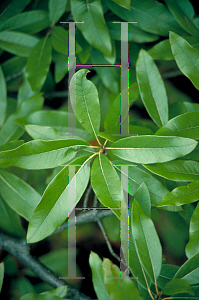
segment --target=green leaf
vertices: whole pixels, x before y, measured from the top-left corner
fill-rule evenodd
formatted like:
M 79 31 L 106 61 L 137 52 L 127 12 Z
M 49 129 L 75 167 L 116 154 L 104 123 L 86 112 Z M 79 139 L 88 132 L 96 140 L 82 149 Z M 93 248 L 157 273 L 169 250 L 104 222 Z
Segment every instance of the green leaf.
M 113 142 L 114 142 L 121 139 L 122 138 L 124 138 L 125 137 L 121 135 L 121 126 L 119 125 L 115 125 L 117 126 L 108 127 L 104 132 L 100 132 L 99 135 L 100 136 Z M 138 126 L 129 125 L 123 124 L 123 128 L 126 128 L 127 132 L 129 132 L 130 135 L 138 136 L 139 135 L 148 135 L 152 134 L 152 132 L 149 128 Z
M 151 219 L 146 215 L 138 202 L 135 199 L 132 205 L 132 226 L 131 228 L 133 237 L 135 242 L 136 250 L 146 271 L 150 277 L 153 282 L 157 279 L 160 273 L 162 264 L 162 250 L 160 242 L 153 223 Z
M 66 55 L 56 52 L 54 52 L 53 55 L 53 60 L 55 64 L 55 74 L 54 72 L 55 78 L 55 83 L 57 83 L 61 81 L 66 75 L 68 72 L 68 57 L 66 57 Z M 52 35 L 51 37 L 51 44 L 52 42 Z
M 7 172 L 3 170 L 0 170 L 0 188 L 1 192 L 0 192 L 2 196 L 9 206 L 16 212 L 27 220 L 29 220 L 30 217 L 34 209 L 38 203 L 41 197 L 39 193 L 34 190 L 31 186 L 15 175 L 11 173 Z
M 188 112 L 178 116 L 170 120 L 156 132 L 156 135 L 172 136 L 176 136 L 187 137 L 197 140 L 199 139 L 199 120 L 198 122 L 199 115 L 199 111 L 194 111 L 192 112 Z
M 174 56 L 176 62 L 179 68 L 184 75 L 188 77 L 196 88 L 199 89 L 199 64 L 198 60 L 199 56 L 199 51 L 191 46 L 187 41 L 175 33 L 174 32 L 170 32 L 170 40 L 172 52 Z M 186 60 L 186 64 L 184 63 Z
M 64 54 L 68 56 L 68 32 L 63 28 L 59 26 L 55 26 L 52 31 L 51 38 L 51 43 L 54 49 L 60 53 Z M 69 60 L 67 59 L 69 58 L 65 57 L 66 60 Z
M 163 264 L 162 267 L 160 274 L 157 281 L 158 287 L 162 288 L 171 280 L 172 280 L 175 274 L 179 268 L 178 266 L 169 264 Z
M 161 164 L 149 165 L 145 166 L 147 169 L 156 174 L 167 179 L 177 181 L 192 181 L 199 180 L 199 163 L 194 161 L 176 160 L 177 161 L 168 162 Z
M 185 113 L 190 112 L 199 111 L 199 104 L 195 103 L 192 103 L 184 101 L 182 102 L 178 102 L 174 103 L 169 106 L 169 113 L 170 119 L 171 119 L 178 116 L 178 115 L 185 114 Z
M 0 292 L 2 287 L 4 275 L 4 263 L 0 263 Z
M 95 253 L 91 251 L 89 258 L 89 264 L 91 268 L 92 272 L 92 280 L 94 288 L 95 291 L 99 300 L 110 300 L 110 298 L 105 286 L 104 280 L 104 276 L 102 266 L 102 262 L 98 255 Z
M 27 5 L 31 2 L 31 0 L 17 1 L 19 0 L 14 0 L 10 2 L 7 2 L 6 0 L 5 4 L 9 3 L 8 4 L 1 12 L 0 17 L 0 23 L 2 23 L 6 21 L 8 19 L 23 11 Z
M 1 93 L 0 110 L 0 128 L 3 124 L 6 116 L 7 100 L 7 92 L 6 83 L 3 72 L 1 66 L 0 67 L 0 87 Z
M 131 0 L 113 0 L 115 3 L 125 8 L 130 9 L 131 5 Z
M 115 265 L 108 259 L 104 258 L 102 265 L 104 276 L 104 282 L 108 293 L 111 300 L 119 300 L 123 299 L 128 300 L 134 300 L 134 299 L 138 300 L 142 300 L 143 298 L 141 297 L 139 292 L 135 284 L 128 276 L 123 273 L 121 273 L 120 269 Z M 117 280 L 114 279 L 114 277 L 122 277 Z
M 23 126 L 26 124 L 32 124 L 45 126 L 49 126 L 61 131 L 62 131 L 62 134 L 67 135 L 68 133 L 72 134 L 76 136 L 83 136 L 84 139 L 88 141 L 93 139 L 93 136 L 86 131 L 80 124 L 76 119 L 76 128 L 70 127 L 68 127 L 68 119 L 69 113 L 62 111 L 46 111 L 42 110 L 44 111 L 37 111 L 30 114 L 26 117 L 25 118 L 17 119 L 16 122 Z M 74 114 L 72 114 L 72 117 L 75 118 Z M 70 113 L 70 117 L 71 119 L 71 115 Z
M 174 277 L 174 279 L 177 278 L 181 278 L 187 281 L 190 285 L 194 285 L 199 284 L 199 253 L 198 253 L 192 257 L 185 262 L 179 269 L 176 273 Z
M 169 9 L 176 20 L 182 28 L 190 34 L 194 36 L 199 37 L 199 29 L 194 22 L 183 10 L 177 2 L 178 1 L 169 0 L 165 0 L 166 3 Z
M 178 137 L 172 137 L 150 136 L 138 136 L 134 137 L 129 137 L 121 139 L 112 144 L 111 147 L 106 147 L 107 150 L 111 148 L 111 152 L 121 158 L 132 162 L 144 164 L 150 164 L 160 162 L 166 162 L 185 155 L 192 151 L 197 146 L 197 142 L 191 139 L 184 138 Z
M 8 31 L 6 30 L 13 31 L 17 31 L 29 34 L 31 34 L 39 32 L 46 28 L 50 25 L 50 21 L 47 12 L 43 10 L 31 10 L 33 11 L 29 11 L 18 14 L 10 18 L 6 21 L 0 25 L 0 31 Z
M 83 2 L 80 0 L 72 0 L 71 3 L 71 9 L 74 19 L 74 21 L 78 22 L 83 21 L 83 24 L 77 23 L 77 27 L 79 28 L 82 33 L 84 37 L 88 42 L 90 44 L 106 55 L 110 56 L 112 52 L 112 46 L 111 39 L 106 23 L 104 19 L 102 6 L 100 0 L 94 0 L 91 2 Z
M 71 80 L 69 88 L 71 104 L 74 112 L 78 120 L 81 124 L 89 133 L 93 135 L 97 138 L 99 132 L 100 124 L 100 108 L 98 94 L 97 90 L 94 84 L 90 81 L 86 79 L 86 73 L 89 71 L 85 69 L 82 69 L 75 73 Z
M 144 212 L 148 217 L 151 217 L 151 204 L 149 191 L 145 183 L 143 181 L 142 183 L 137 190 L 133 196 L 133 199 L 137 201 L 140 205 Z
M 62 0 L 57 2 L 56 0 L 49 0 L 49 15 L 51 22 L 52 20 L 52 25 L 54 25 L 60 18 L 60 17 L 64 14 L 67 3 L 68 0 Z
M 3 151 L 0 152 L 0 165 L 7 166 L 14 165 L 21 168 L 28 169 L 33 169 L 35 170 L 52 168 L 56 167 L 63 163 L 70 161 L 75 156 L 77 151 L 83 148 L 89 144 L 83 140 L 73 139 L 69 140 L 56 140 L 52 141 L 38 140 L 31 141 L 24 144 L 13 150 Z
M 42 292 L 41 295 L 53 295 L 58 296 L 62 298 L 66 296 L 67 292 L 67 286 L 61 286 L 51 291 Z
M 68 185 L 68 171 L 69 167 L 67 166 L 55 177 L 47 187 L 39 203 L 33 212 L 30 221 L 28 229 L 27 238 L 28 243 L 34 243 L 39 241 L 50 235 L 52 233 L 65 221 L 68 216 L 72 211 L 81 198 L 88 184 L 89 179 L 90 175 L 90 168 L 88 163 L 84 163 L 72 179 Z M 69 186 L 75 186 L 76 198 L 75 203 L 69 203 Z M 48 202 L 48 206 L 46 206 L 46 201 Z
M 34 48 L 28 59 L 26 67 L 27 78 L 31 87 L 33 91 L 40 89 L 43 85 L 46 79 L 52 59 L 52 50 L 50 41 L 48 37 L 48 35 L 46 35 L 46 37 L 40 40 L 36 46 Z
M 141 97 L 147 111 L 154 122 L 160 127 L 165 124 L 168 120 L 168 101 L 164 84 L 158 69 L 150 55 L 144 50 L 142 49 L 140 52 L 137 62 L 136 67 L 137 80 L 140 92 Z
M 163 287 L 162 292 L 164 294 L 169 295 L 173 295 L 181 293 L 186 293 L 190 294 L 194 296 L 195 295 L 192 289 L 191 288 L 190 284 L 185 280 L 181 279 L 174 279 L 170 281 Z
M 18 141 L 14 141 L 8 142 L 0 146 L 0 151 L 2 151 L 11 150 L 16 148 L 25 143 L 24 142 L 23 140 L 16 140 Z
M 199 204 L 198 202 L 197 206 L 194 211 L 190 221 L 189 234 L 189 240 L 188 244 L 187 244 L 185 249 L 186 255 L 189 259 L 190 258 L 198 253 L 199 253 L 199 241 L 198 237 L 199 233 Z
M 25 295 L 21 297 L 20 296 L 20 300 L 62 300 L 63 298 L 53 295 L 48 294 L 38 295 L 34 293 L 30 293 Z
M 86 41 L 82 34 L 80 30 L 77 29 L 76 32 L 76 42 L 77 44 L 77 40 L 79 44 L 82 49 L 82 50 L 79 54 L 78 52 L 78 57 L 79 57 L 82 64 L 85 64 L 87 61 L 91 53 L 92 49 L 91 45 Z
M 121 183 L 119 178 L 116 172 L 108 158 L 103 154 L 99 154 L 95 159 L 92 166 L 91 173 L 91 181 L 92 187 L 97 197 L 102 204 L 112 209 L 116 216 L 120 218 L 121 202 L 121 195 Z M 117 208 L 119 209 L 114 209 Z
M 29 57 L 34 47 L 35 47 L 39 40 L 38 38 L 28 35 L 24 33 L 8 31 L 2 31 L 4 32 L 0 32 L 0 48 L 15 55 L 21 56 L 24 57 Z
M 20 218 L 7 204 L 5 200 L 3 200 L 0 196 L 0 228 L 6 233 L 12 236 L 14 236 L 18 238 L 20 238 L 24 237 L 25 233 L 25 232 L 21 224 L 21 222 Z
M 186 186 L 182 186 L 178 187 L 173 190 L 169 194 L 165 195 L 159 205 L 160 206 L 169 205 L 180 206 L 180 205 L 192 203 L 198 200 L 199 198 L 199 179 L 198 181 L 194 181 Z
M 42 108 L 44 100 L 40 93 L 37 93 L 37 94 L 21 103 L 21 104 L 15 113 L 11 114 L 6 121 L 0 131 L 0 145 L 1 145 L 9 141 L 12 141 L 17 139 L 23 134 L 24 130 L 15 123 L 15 119 L 17 118 L 24 117 L 29 113 Z
M 133 21 L 138 23 L 132 25 L 150 33 L 151 33 L 163 36 L 168 36 L 168 33 L 171 28 L 176 32 L 180 34 L 185 34 L 184 30 L 180 27 L 168 10 L 164 4 L 154 1 L 142 0 L 144 1 L 131 0 L 131 6 L 130 10 L 121 7 L 116 4 L 111 0 L 107 0 L 106 3 L 109 8 L 112 12 L 118 16 L 123 20 L 131 22 Z

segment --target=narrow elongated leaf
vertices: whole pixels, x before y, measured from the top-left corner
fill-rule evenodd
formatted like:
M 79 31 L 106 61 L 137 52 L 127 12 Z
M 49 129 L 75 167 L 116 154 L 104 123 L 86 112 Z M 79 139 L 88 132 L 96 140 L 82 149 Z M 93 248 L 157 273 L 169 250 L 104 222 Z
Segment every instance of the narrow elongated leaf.
M 29 185 L 21 179 L 15 175 L 11 173 L 7 172 L 3 170 L 0 170 L 0 192 L 2 196 L 9 206 L 16 212 L 27 220 L 29 220 L 30 217 L 34 209 L 38 203 L 41 197 L 40 194 Z
M 59 82 L 65 77 L 68 72 L 68 61 L 66 55 L 57 52 L 56 55 L 54 51 L 53 56 L 53 60 L 55 63 L 55 71 L 54 76 L 55 74 L 55 83 L 57 83 Z M 52 35 L 51 37 L 51 44 L 52 42 Z
M 58 140 L 50 141 L 36 140 L 28 142 L 22 145 L 15 149 L 6 151 L 0 151 L 0 165 L 7 166 L 14 165 L 21 168 L 38 170 L 43 169 L 53 168 L 58 166 L 63 163 L 67 162 L 73 158 L 78 150 L 84 148 L 88 143 L 81 140 L 75 139 L 68 140 Z
M 149 191 L 145 183 L 143 182 L 137 190 L 135 194 L 133 195 L 133 199 L 137 201 L 140 205 L 146 215 L 149 217 L 151 216 L 151 204 Z
M 7 204 L 5 200 L 2 200 L 4 199 L 0 197 L 0 228 L 6 233 L 12 236 L 14 236 L 20 238 L 24 237 L 25 233 L 25 232 L 21 224 L 21 222 L 20 218 Z
M 64 13 L 65 11 L 66 5 L 68 0 L 62 0 L 57 2 L 56 0 L 49 0 L 49 16 L 51 20 L 53 25 L 57 22 Z
M 168 283 L 171 279 L 172 280 L 175 274 L 179 268 L 178 266 L 169 264 L 163 264 L 162 267 L 160 274 L 157 281 L 158 285 L 158 287 L 163 288 L 167 282 Z
M 189 234 L 189 240 L 188 244 L 187 244 L 185 249 L 186 255 L 189 259 L 190 258 L 198 253 L 199 253 L 199 238 L 198 240 L 199 232 L 199 204 L 198 202 L 197 206 L 194 211 L 190 221 Z
M 7 100 L 7 91 L 6 84 L 3 72 L 1 66 L 0 67 L 0 87 L 1 93 L 0 110 L 0 128 L 3 124 L 6 116 Z
M 137 80 L 140 92 L 141 97 L 147 111 L 155 123 L 160 127 L 165 124 L 168 120 L 168 101 L 163 81 L 157 67 L 156 66 L 151 57 L 143 48 L 140 52 L 137 62 L 136 67 Z
M 39 110 L 42 108 L 44 100 L 40 93 L 37 93 L 37 94 L 23 102 L 21 104 L 18 109 L 14 113 L 10 115 L 2 127 L 0 131 L 0 145 L 1 145 L 9 141 L 12 141 L 17 139 L 23 134 L 24 130 L 19 125 L 15 123 L 16 118 L 24 117 L 28 114 L 35 111 L 35 110 Z
M 123 273 L 120 275 L 121 272 L 119 268 L 115 265 L 108 259 L 104 259 L 102 265 L 104 276 L 104 280 L 107 291 L 111 300 L 118 300 L 122 299 L 129 300 L 134 300 L 134 299 L 138 300 L 142 300 L 143 298 L 141 297 L 139 292 L 135 284 L 128 276 Z M 120 280 L 115 280 L 114 277 L 118 278 L 118 277 L 122 277 L 118 279 Z
M 115 3 L 125 8 L 130 9 L 131 5 L 131 0 L 113 0 Z
M 1 12 L 0 17 L 0 23 L 6 22 L 5 21 L 13 16 L 14 16 L 24 10 L 27 5 L 32 1 L 30 0 L 19 1 L 17 0 L 13 0 L 4 8 L 3 9 Z M 7 4 L 7 1 L 4 3 Z
M 136 249 L 144 267 L 153 282 L 156 280 L 160 273 L 162 262 L 162 250 L 160 242 L 153 223 L 151 219 L 146 215 L 138 202 L 135 199 L 132 205 L 132 226 L 131 228 L 136 247 Z
M 177 188 L 176 188 L 168 194 L 164 196 L 162 200 L 159 205 L 159 206 L 170 205 L 179 206 L 184 204 L 188 204 L 196 201 L 199 200 L 199 179 L 198 181 L 194 181 L 186 186 L 181 186 Z
M 145 31 L 155 34 L 163 36 L 168 36 L 168 32 L 172 29 L 179 34 L 185 34 L 185 31 L 180 27 L 166 7 L 166 6 L 161 3 L 153 1 L 143 0 L 144 1 L 131 0 L 131 6 L 130 10 L 124 8 L 118 5 L 111 0 L 107 0 L 106 3 L 110 10 L 113 12 L 123 20 L 131 22 L 133 21 L 138 22 L 133 25 Z
M 28 243 L 32 243 L 37 242 L 43 239 L 48 236 L 52 233 L 63 223 L 79 201 L 83 194 L 88 184 L 89 179 L 90 175 L 90 168 L 87 162 L 80 167 L 78 171 L 72 179 L 68 185 L 68 171 L 69 167 L 67 166 L 53 179 L 46 189 L 39 203 L 33 212 L 30 221 L 28 229 L 27 238 Z M 69 186 L 72 184 L 75 188 L 76 196 L 75 203 L 69 203 Z M 46 206 L 46 201 L 48 202 L 48 206 Z
M 25 57 L 29 57 L 30 54 L 37 43 L 38 43 L 39 39 L 35 37 L 28 35 L 24 33 L 15 32 L 9 31 L 2 31 L 4 32 L 0 32 L 0 48 L 1 48 L 6 51 L 19 56 Z
M 92 166 L 91 173 L 91 183 L 94 191 L 97 197 L 103 205 L 104 205 L 112 209 L 115 214 L 120 218 L 121 200 L 121 183 L 119 178 L 116 172 L 108 158 L 103 154 L 99 154 L 95 159 Z M 114 209 L 114 208 L 118 208 L 119 209 Z
M 17 31 L 25 33 L 30 34 L 36 33 L 46 28 L 50 25 L 50 21 L 47 12 L 43 10 L 31 10 L 33 11 L 29 11 L 18 14 L 9 19 L 2 24 L 0 26 L 0 31 L 7 31 L 5 30 L 13 31 Z
M 34 48 L 31 54 L 28 59 L 26 67 L 27 78 L 33 91 L 40 89 L 43 85 L 46 79 L 52 59 L 52 49 L 50 41 L 47 34 L 45 38 L 41 39 L 38 43 Z
M 192 151 L 197 146 L 197 142 L 191 139 L 178 137 L 171 137 L 149 136 L 139 136 L 135 137 L 129 137 L 121 139 L 112 144 L 111 147 L 107 147 L 106 150 L 111 149 L 112 153 L 123 159 L 133 162 L 137 163 L 146 164 L 150 164 L 160 162 L 166 162 L 185 155 Z
M 51 38 L 51 43 L 54 49 L 59 52 L 68 56 L 68 32 L 63 28 L 59 26 L 55 26 L 52 31 Z M 67 61 L 67 56 L 66 59 Z
M 74 112 L 77 118 L 80 123 L 88 132 L 96 137 L 99 133 L 100 121 L 100 108 L 98 94 L 97 90 L 94 84 L 90 81 L 86 79 L 86 73 L 89 71 L 85 69 L 81 69 L 72 77 L 69 88 L 71 104 Z
M 199 163 L 194 161 L 178 160 L 172 162 L 168 162 L 161 164 L 149 165 L 145 166 L 147 169 L 156 174 L 170 180 L 179 181 L 192 181 L 199 180 Z
M 100 0 L 94 0 L 91 2 L 83 2 L 80 0 L 72 0 L 71 3 L 71 10 L 75 21 L 79 22 L 84 20 L 84 24 L 77 24 L 77 26 L 81 31 L 86 40 L 94 47 L 106 55 L 110 56 L 112 52 L 112 48 L 111 39 L 109 32 L 104 19 L 102 6 Z
M 195 295 L 192 289 L 191 288 L 190 284 L 185 280 L 181 279 L 174 279 L 170 281 L 163 287 L 162 292 L 164 294 L 169 295 L 173 295 L 181 293 L 186 293 L 190 294 L 194 296 Z
M 0 263 L 0 293 L 1 291 L 1 290 L 3 282 L 5 268 L 4 267 L 4 263 Z
M 172 52 L 176 61 L 177 64 L 182 73 L 189 78 L 196 88 L 199 89 L 199 64 L 198 60 L 199 56 L 199 50 L 198 50 L 194 48 L 184 39 L 175 33 L 174 32 L 170 32 L 170 40 Z M 184 63 L 186 60 L 186 64 Z
M 99 300 L 110 300 L 110 298 L 105 286 L 104 279 L 104 277 L 102 265 L 102 261 L 98 255 L 96 253 L 92 252 L 91 251 L 89 258 L 89 264 L 91 268 L 92 272 L 92 280 L 95 291 Z
M 178 1 L 169 0 L 165 0 L 166 3 L 169 9 L 176 20 L 185 31 L 194 36 L 199 37 L 199 29 L 191 18 L 185 13 L 177 2 Z
M 187 137 L 198 140 L 199 138 L 199 111 L 191 111 L 193 112 L 188 112 L 178 116 L 170 120 L 156 132 L 156 135 L 173 136 L 178 136 Z
M 61 286 L 51 291 L 42 292 L 41 295 L 51 295 L 58 296 L 62 298 L 66 296 L 67 292 L 67 286 Z
M 0 146 L 0 151 L 12 150 L 13 149 L 18 147 L 23 144 L 24 144 L 24 141 L 22 140 L 16 140 L 18 141 L 14 141 L 8 142 Z
M 179 269 L 176 273 L 174 277 L 174 279 L 177 278 L 181 278 L 187 281 L 190 285 L 194 285 L 199 284 L 199 253 L 198 253 L 192 257 L 185 262 Z

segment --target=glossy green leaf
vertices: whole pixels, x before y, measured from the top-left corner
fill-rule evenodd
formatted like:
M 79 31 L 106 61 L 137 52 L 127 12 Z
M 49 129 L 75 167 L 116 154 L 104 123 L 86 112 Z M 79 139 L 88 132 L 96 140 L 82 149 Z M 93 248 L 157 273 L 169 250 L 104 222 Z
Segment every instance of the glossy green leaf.
M 0 145 L 1 145 L 9 141 L 12 141 L 17 139 L 23 134 L 24 130 L 15 123 L 15 119 L 17 118 L 24 117 L 31 112 L 41 109 L 43 105 L 44 100 L 40 93 L 39 93 L 34 96 L 21 103 L 21 104 L 17 110 L 17 111 L 10 115 L 9 117 L 4 124 L 0 131 Z
M 38 295 L 34 293 L 29 293 L 25 295 L 21 297 L 20 296 L 20 300 L 62 300 L 63 298 L 53 295 L 48 294 Z
M 185 249 L 186 255 L 189 259 L 190 258 L 198 253 L 199 253 L 199 241 L 198 237 L 199 233 L 199 204 L 197 204 L 197 206 L 194 211 L 190 221 L 189 234 L 189 240 L 188 244 L 187 244 Z
M 43 85 L 46 79 L 52 59 L 52 53 L 51 44 L 47 34 L 45 38 L 41 39 L 38 43 L 34 48 L 28 59 L 26 67 L 27 78 L 33 91 L 40 89 Z
M 8 31 L 6 30 L 13 31 L 17 31 L 29 34 L 37 33 L 37 32 L 41 31 L 46 28 L 50 25 L 50 21 L 47 12 L 43 10 L 31 10 L 33 11 L 29 11 L 18 14 L 12 17 L 0 25 L 0 31 Z
M 140 258 L 145 269 L 149 275 L 152 281 L 156 280 L 160 273 L 161 268 L 162 264 L 162 250 L 160 242 L 153 223 L 151 219 L 146 215 L 138 202 L 135 199 L 132 205 L 132 228 L 131 226 L 132 233 L 135 243 L 137 253 Z
M 71 80 L 69 88 L 71 104 L 74 112 L 78 120 L 81 124 L 88 132 L 96 137 L 98 136 L 100 125 L 100 108 L 98 94 L 97 90 L 95 86 L 91 81 L 86 79 L 86 73 L 89 71 L 85 69 L 82 69 L 75 73 Z
M 82 64 L 85 64 L 87 61 L 91 53 L 92 49 L 91 45 L 89 44 L 83 36 L 80 30 L 79 31 L 77 27 L 76 32 L 76 44 L 78 40 L 78 43 L 82 49 L 82 50 L 79 54 L 78 52 L 78 57 L 79 57 Z
M 19 0 L 14 0 L 10 2 L 7 2 L 6 0 L 5 4 L 9 3 L 8 4 L 1 12 L 0 17 L 0 23 L 2 23 L 6 21 L 8 19 L 23 11 L 27 5 L 31 2 L 31 0 L 17 1 Z
M 162 292 L 164 294 L 169 295 L 173 295 L 181 293 L 187 293 L 194 296 L 194 294 L 193 290 L 192 290 L 190 285 L 186 280 L 180 279 L 174 279 L 170 281 L 163 287 Z
M 123 185 L 124 190 L 127 191 L 130 195 L 134 195 L 138 189 L 142 184 L 143 183 L 145 183 L 148 189 L 150 194 L 150 198 L 153 205 L 156 206 L 160 203 L 162 198 L 167 194 L 169 193 L 169 191 L 163 184 L 144 169 L 142 169 L 138 166 L 129 166 L 128 169 L 128 186 Z M 117 166 L 116 169 L 119 173 L 120 175 L 121 171 Z M 126 175 L 127 177 L 127 175 L 124 171 L 124 175 Z
M 38 203 L 41 197 L 39 193 L 35 190 L 28 184 L 24 181 L 15 175 L 11 173 L 7 172 L 3 170 L 0 170 L 0 188 L 1 192 L 0 192 L 2 196 L 9 206 L 16 212 L 27 220 L 29 220 L 30 217 L 34 209 Z
M 7 166 L 13 165 L 21 168 L 38 170 L 43 169 L 53 168 L 58 166 L 63 163 L 67 162 L 73 158 L 78 150 L 83 148 L 89 144 L 83 140 L 73 139 L 68 140 L 56 140 L 52 141 L 38 140 L 34 140 L 26 143 L 13 150 L 3 151 L 0 152 L 0 165 Z
M 4 275 L 4 263 L 0 263 L 0 292 L 2 287 Z
M 197 253 L 197 254 L 188 259 L 179 269 L 176 273 L 174 277 L 174 279 L 177 278 L 181 278 L 187 281 L 190 285 L 194 285 L 199 284 L 199 253 Z
M 121 187 L 121 183 L 119 178 L 114 168 L 108 158 L 103 154 L 99 154 L 95 159 L 92 166 L 91 173 L 91 181 L 92 187 L 97 197 L 102 204 L 112 209 L 116 216 L 120 218 L 121 200 Z M 117 208 L 119 209 L 114 209 Z
M 66 296 L 67 292 L 67 286 L 61 286 L 51 291 L 42 292 L 41 295 L 53 295 L 58 296 L 62 298 Z
M 92 272 L 92 280 L 94 288 L 95 291 L 99 300 L 110 300 L 110 298 L 105 286 L 104 279 L 104 275 L 102 265 L 102 261 L 99 256 L 95 253 L 91 251 L 89 258 L 89 264 L 91 268 Z
M 25 67 L 27 60 L 27 59 L 28 58 L 15 56 L 9 59 L 8 59 L 1 64 L 2 70 L 4 74 L 6 80 L 11 79 L 8 81 L 12 81 L 11 77 L 15 74 L 19 72 Z
M 0 151 L 2 151 L 11 150 L 16 148 L 25 143 L 24 142 L 23 140 L 16 140 L 18 141 L 14 141 L 8 142 L 0 146 Z
M 19 56 L 25 57 L 29 57 L 33 49 L 38 42 L 39 40 L 38 38 L 28 35 L 24 33 L 8 31 L 2 31 L 4 32 L 0 32 L 0 48 L 1 48 L 6 51 Z
M 170 11 L 176 20 L 182 28 L 190 34 L 194 36 L 199 37 L 199 29 L 194 22 L 183 10 L 177 2 L 178 1 L 169 0 L 165 0 L 166 3 Z
M 42 110 L 31 113 L 27 117 L 19 119 L 16 119 L 16 122 L 23 126 L 26 124 L 32 124 L 45 126 L 49 126 L 61 131 L 63 131 L 63 134 L 66 135 L 69 133 L 70 135 L 72 134 L 76 136 L 81 136 L 86 140 L 88 141 L 93 139 L 93 136 L 86 131 L 80 124 L 76 119 L 76 126 L 75 130 L 73 127 L 68 127 L 68 113 L 63 111 L 53 111 L 55 110 L 49 111 L 40 111 Z M 70 114 L 70 118 L 75 118 L 74 114 Z
M 4 199 L 0 197 L 0 227 L 3 231 L 4 232 L 12 236 L 14 236 L 18 238 L 20 238 L 24 237 L 25 233 L 25 232 L 21 224 L 21 222 L 20 218 L 17 214 L 16 212 L 15 212 L 9 207 Z
M 152 34 L 132 25 L 130 22 L 128 25 L 128 41 L 131 42 L 141 43 L 146 42 L 151 42 L 155 41 L 159 38 L 158 35 Z M 116 23 L 112 23 L 110 20 L 107 24 L 111 34 L 112 38 L 118 41 L 121 41 L 121 24 Z
M 143 181 L 142 183 L 133 196 L 133 199 L 137 201 L 140 205 L 144 212 L 148 217 L 151 217 L 151 205 L 150 194 L 148 189 L 145 183 Z
M 179 181 L 192 181 L 199 180 L 199 163 L 194 161 L 179 160 L 175 160 L 175 161 L 163 163 L 161 164 L 149 165 L 145 166 L 147 169 L 156 174 L 170 180 Z
M 121 126 L 119 125 L 115 125 L 117 126 L 108 127 L 104 132 L 100 132 L 99 135 L 100 136 L 113 142 L 125 137 L 122 134 L 121 136 Z M 126 132 L 129 132 L 130 135 L 138 136 L 139 135 L 151 135 L 152 133 L 152 131 L 148 128 L 139 126 L 127 125 L 123 124 L 122 127 L 126 129 Z
M 6 84 L 3 72 L 1 66 L 0 67 L 0 87 L 1 93 L 0 110 L 0 128 L 3 124 L 6 116 L 7 100 L 7 91 Z
M 131 5 L 131 0 L 113 0 L 115 3 L 125 8 L 130 9 Z
M 186 160 L 190 160 L 199 161 L 199 145 L 197 145 L 195 149 L 189 154 L 181 158 L 181 159 Z
M 199 56 L 199 51 L 191 46 L 187 41 L 175 33 L 174 32 L 170 32 L 170 40 L 172 52 L 179 68 L 184 75 L 188 77 L 196 88 L 199 89 L 199 64 L 198 60 Z
M 163 81 L 157 67 L 153 61 L 151 57 L 143 48 L 140 52 L 137 62 L 136 67 L 137 80 L 140 92 L 141 97 L 147 111 L 154 122 L 160 127 L 165 124 L 168 120 L 168 101 Z
M 118 5 L 111 0 L 107 0 L 106 3 L 111 11 L 118 16 L 123 20 L 131 22 L 138 22 L 133 25 L 145 31 L 155 34 L 163 36 L 168 36 L 168 32 L 172 29 L 179 34 L 185 34 L 184 30 L 180 27 L 168 10 L 164 4 L 154 1 L 142 0 L 144 1 L 131 0 L 131 6 L 130 10 L 124 8 Z
M 128 276 L 123 273 L 121 275 L 121 272 L 119 268 L 115 265 L 108 259 L 105 258 L 102 264 L 103 271 L 104 275 L 104 282 L 110 298 L 112 300 L 118 300 L 122 299 L 129 300 L 134 300 L 134 299 L 138 300 L 142 300 L 143 298 L 141 297 L 139 292 L 135 284 Z M 114 279 L 114 277 L 119 278 L 118 280 Z
M 56 52 L 54 52 L 53 55 L 53 60 L 55 64 L 55 69 L 54 73 L 55 79 L 55 83 L 57 83 L 61 81 L 66 75 L 68 72 L 68 57 L 66 55 Z M 51 43 L 52 41 L 52 36 L 51 38 Z
M 179 115 L 184 114 L 188 112 L 190 112 L 199 111 L 199 104 L 197 103 L 192 103 L 184 101 L 182 102 L 178 102 L 174 103 L 169 106 L 169 113 L 170 119 L 171 119 L 178 116 Z
M 57 2 L 56 0 L 49 0 L 49 15 L 51 22 L 52 20 L 52 25 L 54 25 L 60 18 L 64 13 L 65 11 L 66 5 L 68 0 L 62 0 Z
M 51 38 L 51 43 L 54 49 L 60 53 L 64 54 L 68 56 L 68 32 L 63 28 L 59 26 L 55 26 L 52 31 Z M 67 56 L 66 59 L 67 61 Z
M 199 138 L 199 111 L 196 111 L 192 112 L 188 112 L 178 116 L 170 120 L 156 132 L 156 135 L 173 136 L 178 136 L 187 137 L 198 140 Z
M 111 147 L 107 147 L 106 150 L 111 149 L 112 153 L 123 159 L 133 162 L 137 163 L 146 164 L 150 164 L 160 162 L 166 162 L 185 155 L 192 151 L 197 146 L 197 142 L 191 139 L 178 137 L 170 137 L 152 136 L 143 136 L 129 137 L 121 139 L 112 144 Z
M 125 111 L 126 107 L 126 103 L 121 103 L 120 94 L 115 98 L 115 99 L 108 112 L 106 118 L 104 122 L 104 127 L 106 128 L 120 124 L 122 120 L 120 120 L 121 116 L 121 112 L 123 115 L 127 115 L 128 111 L 129 110 Z M 129 102 L 130 106 L 134 101 L 136 101 L 139 95 L 139 91 L 137 83 L 133 83 L 129 88 Z
M 88 184 L 89 179 L 90 175 L 90 168 L 87 162 L 82 165 L 72 179 L 68 185 L 68 171 L 69 167 L 67 166 L 53 179 L 46 189 L 39 203 L 33 212 L 30 221 L 28 229 L 27 238 L 28 243 L 34 243 L 39 241 L 50 235 L 52 233 L 65 221 L 68 216 L 72 211 L 81 198 Z M 76 198 L 75 203 L 69 203 L 69 186 L 75 186 Z M 48 206 L 46 206 L 46 201 L 48 202 Z
M 94 0 L 91 2 L 83 2 L 80 0 L 72 0 L 71 3 L 71 9 L 74 19 L 74 21 L 79 22 L 84 22 L 83 24 L 77 23 L 77 26 L 81 31 L 86 40 L 94 47 L 106 55 L 111 55 L 112 51 L 112 47 L 111 38 L 107 27 L 104 19 L 102 6 L 100 0 Z
M 182 186 L 178 187 L 173 190 L 169 194 L 165 195 L 159 205 L 159 206 L 170 205 L 178 206 L 195 202 L 198 200 L 199 200 L 199 180 L 195 181 L 194 181 L 186 186 Z
M 157 281 L 158 287 L 163 288 L 168 282 L 172 280 L 176 272 L 178 271 L 179 267 L 175 265 L 167 264 L 163 264 L 162 267 L 160 274 Z

